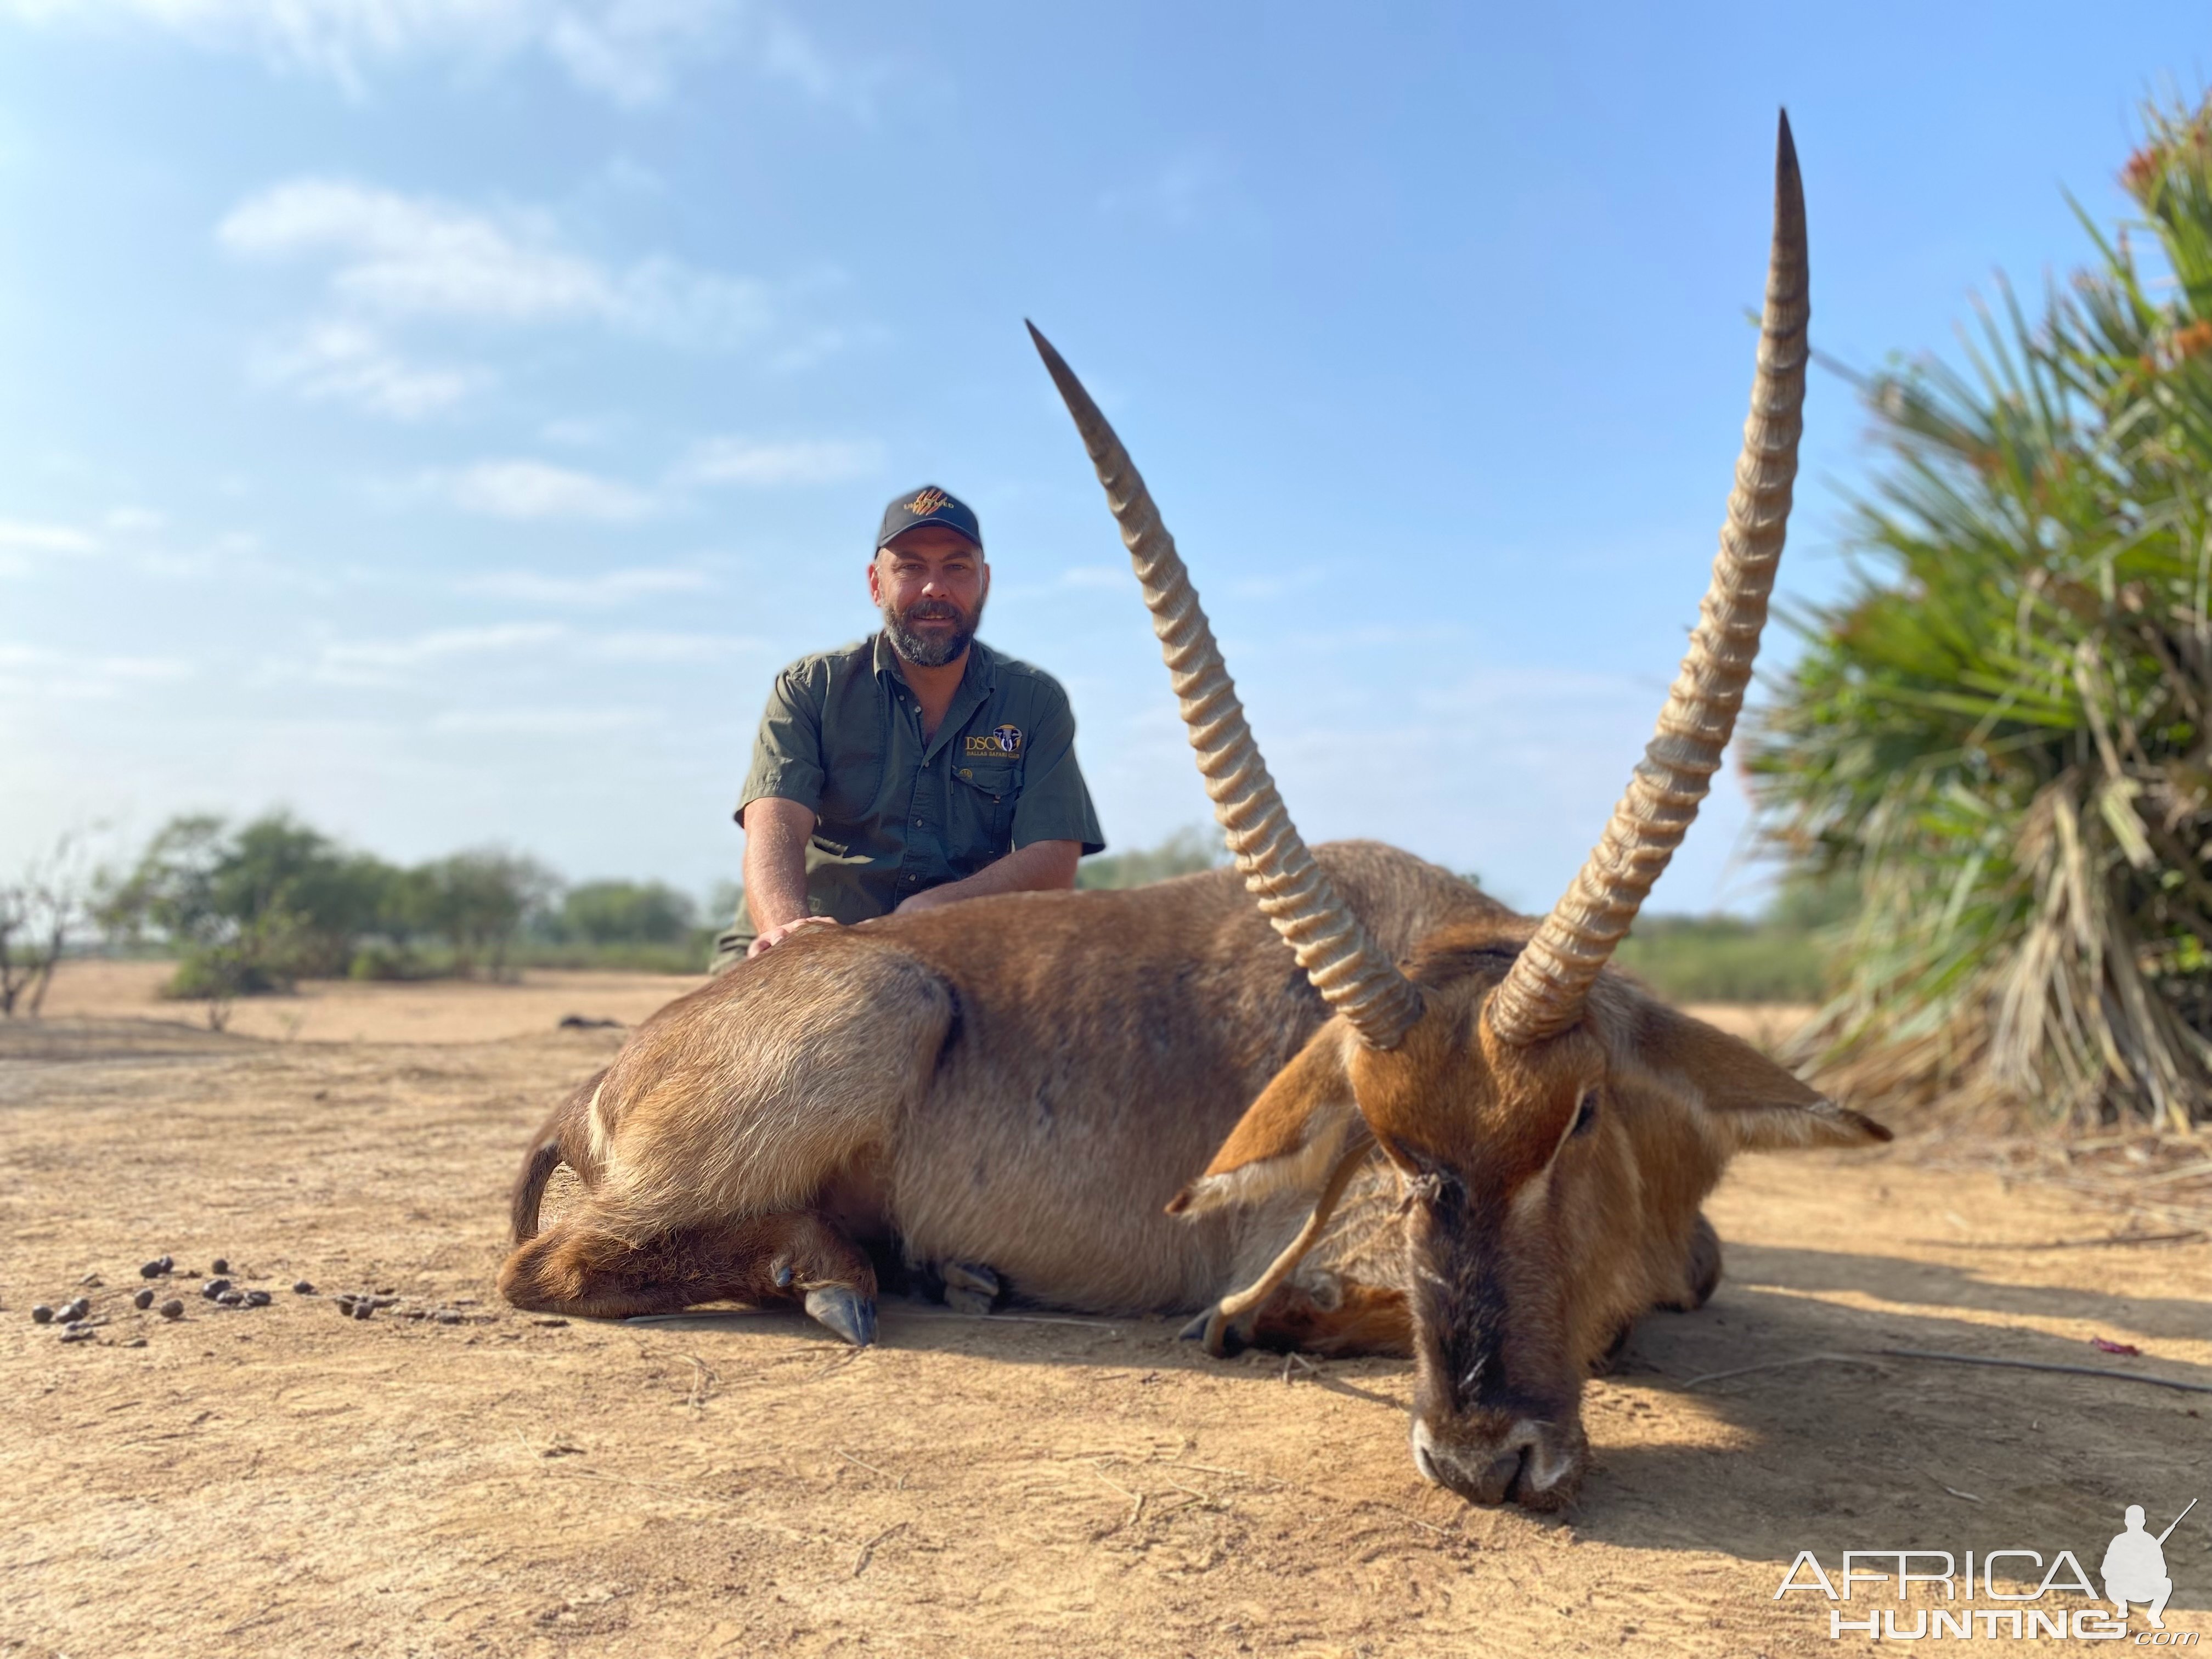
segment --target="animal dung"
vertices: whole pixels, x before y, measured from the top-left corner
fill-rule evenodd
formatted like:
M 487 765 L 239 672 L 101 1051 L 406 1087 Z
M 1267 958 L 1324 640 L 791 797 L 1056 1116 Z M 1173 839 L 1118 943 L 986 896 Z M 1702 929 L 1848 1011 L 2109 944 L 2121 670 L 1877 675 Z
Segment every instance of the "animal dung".
M 235 1290 L 225 1290 L 213 1298 L 219 1305 L 234 1307 L 246 1305 L 246 1295 Z
M 173 1297 L 162 1303 L 158 1310 L 162 1318 L 173 1321 L 182 1319 L 185 1310 L 185 1304 L 181 1299 Z
M 226 1292 L 232 1289 L 231 1280 L 224 1277 L 215 1277 L 208 1279 L 202 1285 L 200 1294 L 210 1300 L 217 1300 Z
M 227 1274 L 230 1270 L 230 1265 L 227 1259 L 222 1257 L 216 1257 L 210 1264 L 210 1273 L 218 1276 Z
M 152 1306 L 155 1292 L 149 1288 L 143 1288 L 135 1293 L 132 1299 L 133 1306 L 139 1310 L 145 1310 Z
M 64 1304 L 57 1313 L 56 1316 L 64 1325 L 82 1320 L 89 1311 L 89 1303 L 88 1298 L 79 1297 Z
M 54 1319 L 55 1310 L 49 1304 L 36 1304 L 30 1310 L 33 1323 L 40 1325 L 45 1325 L 52 1322 Z
M 244 1299 L 246 1305 L 253 1307 L 264 1307 L 270 1305 L 272 1300 L 271 1293 L 264 1290 L 255 1289 L 245 1292 Z
M 170 1273 L 173 1267 L 173 1259 L 167 1254 L 141 1264 L 138 1270 L 140 1276 L 147 1279 L 159 1279 Z
M 291 1288 L 295 1295 L 307 1296 L 315 1294 L 315 1287 L 310 1281 L 302 1279 L 294 1282 Z
M 66 1327 L 60 1332 L 60 1340 L 64 1343 L 78 1342 L 91 1340 L 95 1334 L 96 1328 L 89 1323 L 77 1322 Z

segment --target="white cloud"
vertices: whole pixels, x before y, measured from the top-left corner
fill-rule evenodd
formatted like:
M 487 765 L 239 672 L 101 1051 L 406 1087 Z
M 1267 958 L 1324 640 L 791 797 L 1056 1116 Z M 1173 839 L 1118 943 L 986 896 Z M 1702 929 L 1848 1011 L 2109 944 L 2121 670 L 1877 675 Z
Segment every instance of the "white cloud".
M 324 647 L 310 672 L 313 678 L 337 684 L 380 684 L 402 672 L 437 662 L 507 653 L 553 645 L 568 637 L 568 630 L 560 624 L 518 623 L 434 630 L 406 639 L 331 642 Z
M 1133 186 L 1115 188 L 1101 194 L 1099 210 L 1107 215 L 1152 218 L 1179 228 L 1194 224 L 1220 210 L 1234 184 L 1238 171 L 1231 161 L 1214 149 L 1201 148 L 1170 159 L 1153 175 Z
M 587 642 L 582 654 L 595 659 L 613 662 L 645 663 L 691 662 L 725 659 L 761 649 L 763 641 L 745 636 L 675 632 L 627 631 L 611 634 Z
M 864 476 L 881 465 L 880 448 L 873 443 L 838 441 L 760 441 L 727 435 L 707 439 L 696 445 L 677 468 L 677 477 L 687 483 L 756 487 L 830 483 Z
M 763 0 L 0 0 L 0 15 L 29 24 L 138 25 L 168 32 L 204 49 L 252 52 L 276 70 L 325 77 L 354 98 L 365 98 L 376 73 L 423 60 L 447 59 L 477 73 L 527 54 L 542 54 L 561 65 L 580 88 L 626 108 L 649 106 L 667 97 L 680 70 L 725 51 L 815 100 L 865 116 L 879 70 L 851 71 L 828 60 L 801 30 Z
M 310 325 L 292 341 L 264 350 L 254 363 L 256 378 L 266 385 L 292 391 L 313 401 L 337 401 L 374 413 L 403 420 L 420 418 L 448 409 L 481 386 L 486 377 L 474 370 L 422 367 L 411 364 L 389 349 L 372 330 L 355 323 L 326 319 Z
M 475 735 L 537 735 L 564 737 L 620 731 L 659 723 L 661 717 L 656 711 L 623 708 L 574 708 L 531 707 L 503 709 L 455 709 L 436 715 L 430 723 L 433 729 L 444 733 Z
M 192 673 L 192 664 L 179 659 L 93 655 L 38 647 L 0 644 L 0 697 L 10 700 L 52 699 L 76 701 L 108 698 L 154 684 L 175 680 Z
M 624 106 L 635 107 L 659 102 L 668 92 L 677 57 L 696 52 L 713 40 L 732 8 L 715 0 L 616 0 L 594 10 L 563 10 L 552 17 L 544 46 L 580 86 Z
M 97 550 L 99 539 L 87 532 L 68 526 L 0 520 L 0 578 L 28 576 L 43 561 L 36 556 L 76 556 Z
M 0 520 L 0 548 L 71 553 L 93 551 L 98 545 L 97 539 L 88 532 L 70 526 Z
M 633 520 L 652 512 L 654 504 L 649 496 L 625 484 L 587 473 L 527 459 L 485 462 L 434 478 L 454 504 L 465 511 L 481 515 L 520 520 L 574 520 L 613 522 Z
M 587 321 L 678 343 L 726 348 L 757 336 L 771 320 L 772 308 L 765 284 L 702 271 L 663 257 L 651 257 L 617 270 L 562 246 L 553 224 L 544 214 L 478 212 L 430 197 L 406 195 L 344 179 L 306 178 L 273 185 L 239 203 L 216 228 L 217 240 L 232 253 L 252 258 L 315 258 L 330 261 L 331 296 L 353 314 L 515 325 Z
M 529 570 L 495 572 L 465 580 L 459 585 L 462 591 L 524 602 L 566 606 L 597 607 L 659 593 L 706 591 L 714 585 L 705 571 L 688 567 L 630 567 L 576 577 L 550 575 Z

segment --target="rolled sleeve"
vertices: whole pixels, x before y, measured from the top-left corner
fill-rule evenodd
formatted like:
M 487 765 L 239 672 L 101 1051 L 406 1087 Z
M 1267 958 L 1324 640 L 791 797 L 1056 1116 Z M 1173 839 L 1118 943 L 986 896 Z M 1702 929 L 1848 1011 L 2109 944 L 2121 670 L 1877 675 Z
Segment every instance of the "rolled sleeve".
M 1103 850 L 1103 836 L 1074 750 L 1075 723 L 1063 691 L 1051 684 L 1050 707 L 1038 711 L 1028 742 L 1024 783 L 1012 820 L 1012 845 L 1015 848 L 1045 841 L 1079 842 L 1085 856 Z
M 779 674 L 771 689 L 737 811 L 739 820 L 753 800 L 769 796 L 792 800 L 818 814 L 825 781 L 819 688 L 809 684 L 801 672 L 788 669 Z

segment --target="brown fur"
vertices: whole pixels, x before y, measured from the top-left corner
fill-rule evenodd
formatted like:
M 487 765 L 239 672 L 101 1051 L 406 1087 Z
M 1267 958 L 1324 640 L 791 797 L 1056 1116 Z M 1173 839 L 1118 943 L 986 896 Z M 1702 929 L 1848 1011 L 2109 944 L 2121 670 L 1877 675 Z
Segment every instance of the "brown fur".
M 510 1202 L 511 1240 L 519 1245 L 536 1237 L 544 1194 L 554 1173 L 564 1163 L 590 1185 L 597 1180 L 597 1162 L 591 1152 L 587 1112 L 591 1101 L 607 1073 L 603 1069 L 571 1092 L 550 1114 L 535 1138 L 513 1188 Z
M 1734 1152 L 1756 1146 L 1844 1144 L 1887 1133 L 1830 1103 L 1745 1044 L 1665 1007 L 1617 971 L 1600 976 L 1580 1026 L 1531 1049 L 1498 1042 L 1482 1010 L 1534 926 L 1434 866 L 1370 842 L 1316 849 L 1334 884 L 1423 991 L 1424 1015 L 1395 1049 L 1367 1050 L 1327 1010 L 1228 870 L 1128 891 L 1012 895 L 796 937 L 666 1008 L 635 1033 L 602 1079 L 574 1094 L 534 1142 L 516 1196 L 534 1212 L 547 1147 L 575 1148 L 595 1179 L 576 1206 L 507 1262 L 501 1288 L 521 1306 L 586 1314 L 661 1310 L 701 1300 L 789 1297 L 769 1268 L 797 1262 L 813 1285 L 874 1291 L 861 1243 L 896 1241 L 915 1261 L 987 1263 L 1013 1293 L 1032 1301 L 1108 1314 L 1203 1309 L 1256 1276 L 1292 1237 L 1340 1152 L 1370 1130 L 1404 1181 L 1409 1288 L 1294 1282 L 1261 1310 L 1252 1338 L 1338 1352 L 1411 1350 L 1419 1360 L 1418 1446 L 1429 1472 L 1473 1497 L 1554 1507 L 1571 1498 L 1584 1458 L 1577 1404 L 1583 1378 L 1638 1314 L 1710 1294 L 1718 1254 L 1698 1208 Z M 1567 1133 L 1591 1091 L 1601 1108 L 1588 1133 Z

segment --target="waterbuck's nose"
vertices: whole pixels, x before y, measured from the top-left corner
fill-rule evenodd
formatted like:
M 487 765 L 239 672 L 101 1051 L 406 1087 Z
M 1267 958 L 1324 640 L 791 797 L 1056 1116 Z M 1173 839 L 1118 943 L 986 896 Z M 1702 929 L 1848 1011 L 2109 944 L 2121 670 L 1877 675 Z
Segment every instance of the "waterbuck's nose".
M 1424 1478 L 1479 1504 L 1493 1505 L 1512 1499 L 1531 1509 L 1557 1509 L 1569 1501 L 1578 1481 L 1583 1443 L 1578 1431 L 1564 1437 L 1552 1433 L 1552 1425 L 1530 1418 L 1516 1420 L 1502 1437 L 1461 1443 L 1439 1437 L 1422 1419 L 1416 1419 L 1412 1428 L 1412 1449 L 1416 1468 Z

